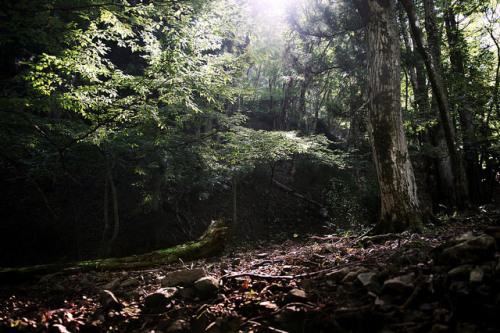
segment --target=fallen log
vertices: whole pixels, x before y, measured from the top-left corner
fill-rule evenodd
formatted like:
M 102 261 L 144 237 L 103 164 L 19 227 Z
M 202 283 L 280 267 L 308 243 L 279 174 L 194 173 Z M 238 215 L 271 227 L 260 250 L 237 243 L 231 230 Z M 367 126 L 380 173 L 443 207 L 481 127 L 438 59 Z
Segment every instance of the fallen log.
M 228 228 L 225 221 L 219 219 L 211 223 L 207 230 L 198 240 L 166 249 L 151 252 L 139 255 L 117 258 L 110 258 L 67 263 L 48 264 L 17 268 L 0 268 L 0 284 L 17 284 L 36 277 L 58 272 L 69 275 L 81 272 L 94 271 L 131 270 L 145 269 L 151 267 L 173 263 L 182 260 L 187 261 L 211 257 L 219 253 L 223 248 L 225 244 Z

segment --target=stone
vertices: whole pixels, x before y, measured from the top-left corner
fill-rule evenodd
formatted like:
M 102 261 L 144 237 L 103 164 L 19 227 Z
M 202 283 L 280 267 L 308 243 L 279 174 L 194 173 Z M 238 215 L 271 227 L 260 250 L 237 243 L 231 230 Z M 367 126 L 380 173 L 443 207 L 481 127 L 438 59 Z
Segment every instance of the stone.
M 118 300 L 114 294 L 109 290 L 103 290 L 101 293 L 99 300 L 100 300 L 100 303 L 106 311 L 113 310 L 117 310 L 117 311 L 121 310 L 122 306 L 122 305 Z
M 336 282 L 338 282 L 344 279 L 344 277 L 352 270 L 348 267 L 345 267 L 340 269 L 329 273 L 325 275 L 325 278 L 328 280 L 332 280 Z
M 496 242 L 494 237 L 487 235 L 471 236 L 469 233 L 458 238 L 461 242 L 450 247 L 444 249 L 441 255 L 442 262 L 451 263 L 464 264 L 493 259 L 496 251 Z
M 344 277 L 342 280 L 342 283 L 347 283 L 356 281 L 358 274 L 367 272 L 369 271 L 364 268 L 359 268 L 359 267 L 352 270 L 346 275 Z
M 383 290 L 398 295 L 405 294 L 413 290 L 415 286 L 413 282 L 414 278 L 414 274 L 409 274 L 400 276 L 386 280 L 383 285 Z
M 199 279 L 194 283 L 195 288 L 204 296 L 207 296 L 213 293 L 218 290 L 219 286 L 219 280 L 215 278 L 210 276 L 206 276 Z
M 329 253 L 333 253 L 337 252 L 337 248 L 332 244 L 328 243 L 329 244 L 324 244 L 319 253 L 322 255 L 325 254 Z
M 294 288 L 296 289 L 292 289 L 287 293 L 286 298 L 289 302 L 302 302 L 307 301 L 307 295 L 305 291 L 300 289 Z
M 44 276 L 40 278 L 39 283 L 49 283 L 53 282 L 53 280 L 57 278 L 59 274 L 57 273 L 53 274 L 44 275 Z
M 472 283 L 481 283 L 483 280 L 484 274 L 484 270 L 479 267 L 476 267 L 476 268 L 470 271 L 469 280 Z
M 66 290 L 66 288 L 62 285 L 58 283 L 53 283 L 55 284 L 51 285 L 49 289 L 53 292 L 65 292 Z
M 187 285 L 192 284 L 196 281 L 203 277 L 208 276 L 204 268 L 197 268 L 193 269 L 190 269 L 175 271 L 168 274 L 161 280 L 161 287 L 167 287 L 181 285 Z
M 126 293 L 122 296 L 124 300 L 129 301 L 127 302 L 131 302 L 138 301 L 140 298 L 140 293 L 134 290 L 133 291 Z
M 167 306 L 171 298 L 172 298 L 178 293 L 178 289 L 174 287 L 167 288 L 162 288 L 153 293 L 148 295 L 145 299 L 144 303 L 146 310 L 146 312 L 151 313 L 160 313 L 166 311 L 165 307 Z
M 359 280 L 363 286 L 369 290 L 371 290 L 378 289 L 379 285 L 378 278 L 378 274 L 374 272 L 369 272 L 365 273 L 361 273 L 357 275 L 358 282 Z
M 461 265 L 459 266 L 454 268 L 449 271 L 448 272 L 448 276 L 450 279 L 455 281 L 460 280 L 467 280 L 469 277 L 471 270 L 472 272 L 473 266 L 471 265 Z
M 124 288 L 135 287 L 139 286 L 140 285 L 140 281 L 134 278 L 129 278 L 120 284 L 120 287 Z
M 310 290 L 312 289 L 314 284 L 313 285 L 313 280 L 307 278 L 302 280 L 297 284 L 304 290 Z
M 118 278 L 110 282 L 109 282 L 102 286 L 103 289 L 106 290 L 113 290 L 117 289 L 120 285 L 121 284 L 121 280 Z
M 193 287 L 182 287 L 184 288 L 179 288 L 178 292 L 179 296 L 183 298 L 184 299 L 193 299 L 195 296 L 195 291 Z

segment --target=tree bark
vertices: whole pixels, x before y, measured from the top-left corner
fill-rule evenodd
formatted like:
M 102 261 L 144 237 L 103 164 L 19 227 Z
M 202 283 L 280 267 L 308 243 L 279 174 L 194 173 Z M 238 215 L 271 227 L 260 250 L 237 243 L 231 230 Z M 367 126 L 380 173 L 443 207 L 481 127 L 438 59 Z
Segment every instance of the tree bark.
M 441 122 L 443 126 L 446 142 L 451 161 L 454 179 L 455 205 L 461 209 L 469 207 L 469 199 L 467 181 L 464 165 L 458 143 L 456 132 L 451 117 L 447 94 L 445 90 L 439 65 L 437 60 L 430 51 L 421 29 L 416 12 L 413 0 L 400 0 L 407 13 L 412 33 L 414 37 L 419 52 L 424 60 L 431 84 L 432 89 L 438 106 Z
M 152 189 L 151 208 L 152 212 L 158 213 L 161 209 L 160 205 L 161 201 L 161 188 L 162 190 L 164 172 L 163 167 L 154 167 L 151 171 L 151 180 L 152 184 L 151 185 Z
M 288 124 L 289 114 L 288 116 L 288 111 L 290 104 L 290 93 L 294 82 L 293 77 L 289 77 L 287 81 L 287 83 L 285 83 L 283 87 L 284 91 L 283 98 L 281 105 L 280 119 L 279 124 L 279 129 L 282 130 L 286 130 Z
M 298 115 L 297 128 L 300 132 L 301 129 L 302 131 L 303 119 L 306 113 L 306 96 L 307 90 L 312 80 L 312 74 L 307 71 L 307 68 L 304 72 L 304 79 L 301 85 L 301 89 L 299 101 Z
M 448 151 L 443 125 L 439 120 L 436 125 L 431 125 L 428 129 L 430 145 L 436 150 L 432 157 L 434 161 L 435 169 L 435 174 L 434 185 L 437 189 L 434 202 L 448 206 L 453 206 L 456 201 L 456 199 L 453 171 L 451 165 L 451 160 Z M 442 41 L 441 34 L 437 28 L 437 24 L 436 13 L 434 5 L 434 0 L 424 0 L 425 24 L 429 46 L 429 51 L 436 61 L 436 66 L 441 74 L 442 70 L 441 62 L 436 59 L 441 59 L 441 43 Z M 432 100 L 430 109 L 434 118 L 434 112 L 439 117 L 439 110 L 435 96 Z M 415 46 L 417 43 L 412 34 Z
M 481 167 L 479 164 L 479 149 L 475 137 L 475 130 L 473 122 L 474 114 L 471 112 L 472 108 L 469 104 L 469 99 L 467 89 L 465 85 L 467 81 L 465 70 L 465 60 L 466 56 L 464 53 L 465 45 L 465 41 L 459 30 L 459 25 L 456 19 L 452 6 L 449 5 L 445 12 L 445 28 L 450 50 L 450 59 L 453 83 L 452 87 L 453 95 L 453 106 L 458 112 L 463 141 L 464 158 L 470 196 L 471 200 L 478 204 L 483 202 L 484 198 L 481 176 Z
M 104 214 L 105 222 L 105 228 L 103 236 L 103 241 L 105 238 L 105 252 L 107 256 L 111 255 L 112 251 L 112 247 L 118 236 L 120 223 L 119 221 L 118 200 L 116 187 L 113 178 L 112 171 L 112 167 L 107 157 L 103 151 L 105 162 L 105 176 L 107 180 L 105 190 L 105 216 Z M 108 215 L 107 211 L 108 209 L 108 198 L 109 192 L 108 188 L 110 189 L 113 207 L 113 232 L 109 238 L 109 240 L 107 235 L 109 232 L 110 227 Z
M 429 104 L 427 79 L 424 62 L 419 53 L 415 51 L 416 47 L 416 43 L 413 33 L 411 41 L 408 35 L 408 29 L 404 13 L 404 9 L 399 2 L 398 11 L 402 34 L 407 56 L 407 61 L 406 65 L 410 74 L 410 79 L 414 93 L 415 103 L 416 108 L 420 114 L 425 119 L 426 129 L 422 133 L 421 141 L 428 147 L 432 147 L 424 155 L 427 191 L 431 194 L 433 209 L 436 210 L 440 209 L 440 205 L 453 206 L 454 201 L 454 193 L 453 174 L 451 167 L 448 151 L 445 140 L 443 127 L 440 121 L 433 125 L 434 121 L 439 114 L 435 98 Z M 434 9 L 433 0 L 424 0 L 425 20 L 426 29 L 431 51 L 435 59 L 439 59 L 441 52 L 441 40 L 440 35 L 436 26 L 436 17 Z
M 420 206 L 413 170 L 410 160 L 403 128 L 401 109 L 400 55 L 395 9 L 393 0 L 353 0 L 363 21 L 368 49 L 368 57 L 367 62 L 368 68 L 370 129 L 371 144 L 381 193 L 381 217 L 376 228 L 376 232 L 398 232 L 406 230 L 412 230 L 416 231 L 421 229 L 423 216 Z
M 236 232 L 238 228 L 238 221 L 237 200 L 237 193 L 238 177 L 237 175 L 233 175 L 232 180 L 232 218 L 231 235 L 235 235 Z

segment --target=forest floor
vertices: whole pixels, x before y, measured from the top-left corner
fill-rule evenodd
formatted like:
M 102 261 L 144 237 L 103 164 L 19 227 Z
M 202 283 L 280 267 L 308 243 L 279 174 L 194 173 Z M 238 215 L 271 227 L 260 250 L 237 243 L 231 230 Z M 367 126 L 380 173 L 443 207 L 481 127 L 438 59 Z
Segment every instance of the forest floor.
M 500 332 L 500 266 L 498 248 L 500 244 L 500 209 L 449 220 L 420 234 L 394 234 L 372 237 L 358 235 L 320 236 L 303 239 L 295 238 L 284 243 L 248 248 L 230 248 L 215 258 L 153 267 L 149 269 L 106 272 L 97 271 L 73 274 L 63 271 L 13 285 L 0 286 L 0 331 L 69 332 L 241 332 Z

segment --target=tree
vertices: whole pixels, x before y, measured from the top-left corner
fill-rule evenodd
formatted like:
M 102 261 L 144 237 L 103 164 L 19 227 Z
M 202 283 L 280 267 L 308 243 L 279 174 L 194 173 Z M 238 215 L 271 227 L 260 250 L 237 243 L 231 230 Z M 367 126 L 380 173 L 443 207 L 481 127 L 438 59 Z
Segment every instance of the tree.
M 423 215 L 417 193 L 417 188 L 403 129 L 401 110 L 400 81 L 400 59 L 399 42 L 394 4 L 392 0 L 373 1 L 369 0 L 352 0 L 363 21 L 368 52 L 367 59 L 369 94 L 369 109 L 371 128 L 370 132 L 372 149 L 380 187 L 382 209 L 377 231 L 384 232 L 391 231 L 418 230 L 422 228 Z
M 206 5 L 195 1 L 101 2 L 92 0 L 76 1 L 21 1 L 4 5 L 5 19 L 0 22 L 1 52 L 0 79 L 2 86 L 9 87 L 1 97 L 0 110 L 1 114 L 0 131 L 9 137 L 0 144 L 1 170 L 9 170 L 7 181 L 29 177 L 40 195 L 30 202 L 42 201 L 50 215 L 42 224 L 55 227 L 74 249 L 85 236 L 85 228 L 96 220 L 104 220 L 103 241 L 112 244 L 125 224 L 125 216 L 134 211 L 153 212 L 162 210 L 162 188 L 168 179 L 179 183 L 189 178 L 192 188 L 200 178 L 206 177 L 204 162 L 200 152 L 205 137 L 214 133 L 198 133 L 200 129 L 224 110 L 225 105 L 231 103 L 236 89 L 234 82 L 241 74 L 241 64 L 246 62 L 246 55 L 231 54 L 222 50 L 223 41 L 230 38 L 237 44 L 240 36 L 234 37 L 238 7 L 230 0 L 213 1 Z M 142 197 L 141 209 L 126 207 L 125 197 L 132 193 Z M 111 218 L 107 212 L 110 207 L 113 213 L 113 235 L 109 235 Z M 12 206 L 10 221 L 14 225 L 17 208 Z M 17 136 L 21 138 L 15 146 L 5 145 Z M 8 127 L 20 129 L 17 134 Z M 95 205 L 97 209 L 89 209 L 88 205 Z M 15 199 L 8 203 L 15 207 Z M 91 188 L 103 188 L 95 192 Z
M 442 77 L 440 66 L 438 65 L 439 59 L 436 59 L 430 50 L 421 30 L 414 4 L 412 0 L 400 0 L 407 13 L 412 33 L 413 33 L 418 51 L 424 60 L 433 92 L 437 102 L 440 118 L 444 131 L 447 146 L 450 157 L 454 180 L 455 205 L 459 208 L 465 208 L 469 206 L 469 200 L 467 180 L 462 155 L 460 150 L 456 131 L 451 117 L 451 113 L 448 98 Z

